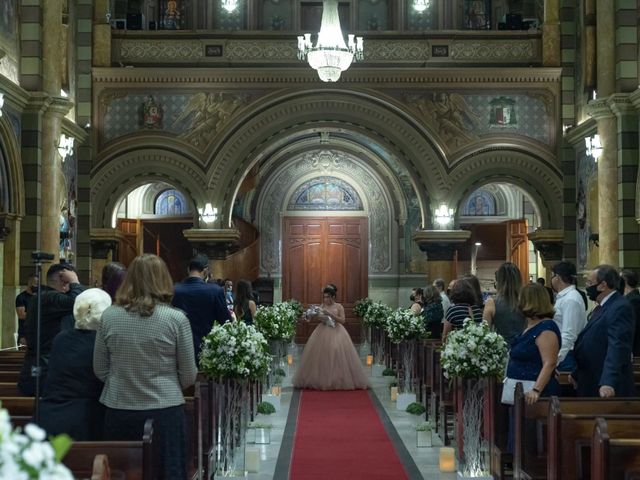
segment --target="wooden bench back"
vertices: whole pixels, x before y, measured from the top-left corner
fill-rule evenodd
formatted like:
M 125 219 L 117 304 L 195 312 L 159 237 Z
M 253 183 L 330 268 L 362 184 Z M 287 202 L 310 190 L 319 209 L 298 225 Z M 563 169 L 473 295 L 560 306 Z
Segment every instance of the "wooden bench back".
M 594 422 L 597 417 L 605 417 L 610 424 L 616 429 L 624 426 L 625 422 L 640 421 L 640 400 L 610 398 L 606 399 L 595 398 L 589 399 L 566 399 L 561 400 L 557 397 L 552 397 L 549 403 L 547 442 L 549 452 L 547 474 L 549 480 L 556 480 L 568 478 L 588 478 L 590 473 L 590 451 Z
M 606 419 L 598 417 L 595 422 L 592 441 L 591 470 L 591 480 L 605 480 L 630 478 L 632 474 L 640 472 L 640 428 L 636 422 L 628 422 L 618 430 L 610 427 Z
M 13 382 L 0 382 L 0 397 L 17 397 L 22 395 L 17 386 L 17 383 Z
M 34 412 L 35 402 L 34 397 L 21 397 L 16 396 L 12 397 L 1 397 L 0 402 L 1 406 L 8 411 L 10 415 L 23 416 L 32 416 Z
M 17 369 L 13 370 L 0 370 L 0 382 L 5 383 L 17 383 L 19 379 L 19 377 L 20 369 Z
M 107 455 L 112 472 L 123 472 L 126 480 L 153 480 L 155 476 L 153 456 L 153 421 L 149 419 L 145 423 L 143 436 L 141 441 L 110 441 L 98 442 L 94 441 L 80 442 L 74 442 L 71 448 L 62 461 L 72 472 L 85 472 L 91 470 L 94 458 L 99 454 Z

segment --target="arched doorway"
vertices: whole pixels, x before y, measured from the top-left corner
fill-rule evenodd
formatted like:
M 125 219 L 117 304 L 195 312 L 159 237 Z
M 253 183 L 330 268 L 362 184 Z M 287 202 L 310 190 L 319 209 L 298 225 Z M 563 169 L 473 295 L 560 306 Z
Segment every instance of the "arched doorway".
M 114 213 L 115 227 L 123 233 L 124 238 L 119 247 L 119 260 L 127 266 L 134 257 L 143 253 L 154 253 L 165 260 L 174 281 L 179 281 L 185 277 L 189 260 L 192 255 L 192 247 L 182 234 L 182 230 L 192 228 L 194 214 L 191 200 L 179 189 L 168 183 L 160 181 L 141 185 L 122 197 Z
M 470 244 L 460 250 L 458 258 L 460 271 L 472 273 L 477 276 L 484 292 L 493 290 L 494 274 L 502 262 L 510 261 L 519 266 L 523 282 L 535 280 L 541 271 L 539 258 L 528 238 L 528 234 L 540 226 L 540 214 L 539 207 L 525 190 L 510 183 L 497 181 L 483 185 L 465 196 L 459 205 L 459 221 L 461 228 L 472 231 Z

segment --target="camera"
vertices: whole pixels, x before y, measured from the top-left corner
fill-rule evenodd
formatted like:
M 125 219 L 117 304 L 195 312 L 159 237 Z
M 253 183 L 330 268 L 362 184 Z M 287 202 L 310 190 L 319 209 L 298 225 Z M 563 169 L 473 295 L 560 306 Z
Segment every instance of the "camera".
M 38 262 L 49 262 L 54 260 L 54 254 L 38 251 L 34 251 L 31 255 L 32 260 Z

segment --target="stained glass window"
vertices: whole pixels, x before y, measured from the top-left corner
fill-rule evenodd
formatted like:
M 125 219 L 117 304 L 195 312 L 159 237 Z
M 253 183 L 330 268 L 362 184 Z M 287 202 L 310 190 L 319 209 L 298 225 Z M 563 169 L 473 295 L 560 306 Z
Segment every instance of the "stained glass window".
M 296 189 L 289 202 L 288 210 L 364 210 L 359 196 L 352 186 L 345 182 L 335 177 L 318 177 L 304 183 Z
M 474 192 L 471 195 L 464 206 L 462 214 L 464 216 L 496 216 L 496 200 L 493 194 L 486 190 L 482 189 L 479 189 Z
M 174 189 L 167 189 L 158 194 L 155 203 L 154 213 L 157 215 L 162 215 L 173 216 L 186 214 L 189 212 L 186 201 L 182 193 Z

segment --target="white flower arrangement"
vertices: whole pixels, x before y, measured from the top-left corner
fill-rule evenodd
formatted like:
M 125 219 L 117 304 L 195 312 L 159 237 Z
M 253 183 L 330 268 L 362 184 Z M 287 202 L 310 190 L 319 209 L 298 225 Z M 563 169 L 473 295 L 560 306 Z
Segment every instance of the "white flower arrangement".
M 282 340 L 289 341 L 295 334 L 297 321 L 303 312 L 301 306 L 298 301 L 293 300 L 287 302 L 277 303 L 271 306 L 261 306 L 257 311 L 254 319 L 256 327 L 268 340 Z
M 354 314 L 361 318 L 365 318 L 369 308 L 373 302 L 370 298 L 366 297 L 356 301 L 353 308 Z
M 393 312 L 391 317 L 387 320 L 386 327 L 388 335 L 392 342 L 397 343 L 407 340 L 419 339 L 427 336 L 427 333 L 423 317 L 415 314 L 409 309 L 398 308 Z
M 508 357 L 508 351 L 506 342 L 498 333 L 492 332 L 486 322 L 477 323 L 468 318 L 464 322 L 463 328 L 451 332 L 448 336 L 441 354 L 441 364 L 446 378 L 479 378 L 494 377 L 501 378 L 504 374 Z
M 389 307 L 381 302 L 374 302 L 369 305 L 363 318 L 363 322 L 366 326 L 382 328 L 386 327 L 388 319 L 392 316 L 393 310 Z
M 200 369 L 212 378 L 245 378 L 256 379 L 261 378 L 269 371 L 271 356 L 268 352 L 268 344 L 263 334 L 257 331 L 254 326 L 239 322 L 233 321 L 220 325 L 216 323 L 209 334 L 203 338 L 202 349 L 200 356 Z
M 72 444 L 71 439 L 65 435 L 56 437 L 52 440 L 53 444 L 45 440 L 46 436 L 45 431 L 33 424 L 27 424 L 22 433 L 19 429 L 13 430 L 10 421 L 9 413 L 4 409 L 0 409 L 0 478 L 15 480 L 74 480 L 74 477 L 67 467 L 60 463 L 60 459 Z

